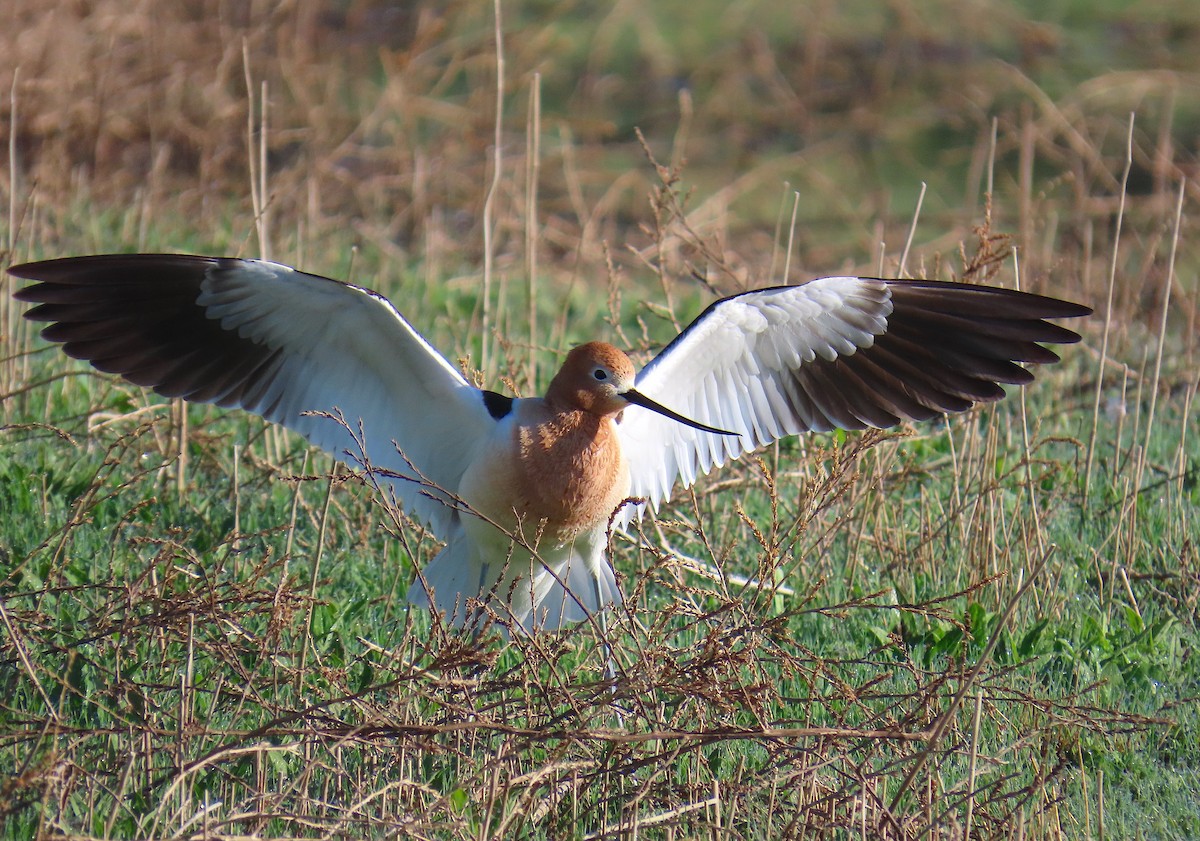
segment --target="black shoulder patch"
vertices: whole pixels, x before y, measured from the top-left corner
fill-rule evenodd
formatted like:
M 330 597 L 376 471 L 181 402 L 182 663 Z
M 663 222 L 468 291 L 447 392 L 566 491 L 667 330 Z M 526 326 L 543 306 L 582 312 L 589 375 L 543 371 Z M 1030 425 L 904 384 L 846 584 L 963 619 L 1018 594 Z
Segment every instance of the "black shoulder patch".
M 482 393 L 485 406 L 491 417 L 497 421 L 509 415 L 512 411 L 514 398 L 506 396 L 496 392 L 485 390 Z

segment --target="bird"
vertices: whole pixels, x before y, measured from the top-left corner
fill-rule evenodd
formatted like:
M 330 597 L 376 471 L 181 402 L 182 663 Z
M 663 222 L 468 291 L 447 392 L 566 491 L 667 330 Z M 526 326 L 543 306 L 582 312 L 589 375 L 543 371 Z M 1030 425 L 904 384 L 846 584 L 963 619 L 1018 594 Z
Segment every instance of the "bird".
M 638 371 L 626 352 L 598 340 L 572 348 L 541 397 L 516 398 L 476 387 L 409 323 L 386 297 L 370 289 L 259 259 L 168 254 L 112 254 L 61 258 L 11 267 L 11 275 L 35 282 L 14 292 L 32 321 L 49 323 L 40 334 L 72 357 L 170 398 L 242 409 L 293 430 L 344 462 L 371 470 L 411 517 L 426 524 L 444 545 L 409 587 L 407 599 L 460 627 L 484 618 L 506 629 L 554 631 L 599 615 L 623 598 L 607 554 L 610 533 L 655 510 L 703 474 L 786 436 L 843 429 L 885 428 L 957 412 L 1005 397 L 1004 385 L 1026 385 L 1034 375 L 1020 363 L 1053 364 L 1060 357 L 1045 345 L 1078 342 L 1080 335 L 1047 319 L 1080 318 L 1092 313 L 1085 305 L 1004 288 L 948 281 L 838 276 L 741 292 L 715 301 Z

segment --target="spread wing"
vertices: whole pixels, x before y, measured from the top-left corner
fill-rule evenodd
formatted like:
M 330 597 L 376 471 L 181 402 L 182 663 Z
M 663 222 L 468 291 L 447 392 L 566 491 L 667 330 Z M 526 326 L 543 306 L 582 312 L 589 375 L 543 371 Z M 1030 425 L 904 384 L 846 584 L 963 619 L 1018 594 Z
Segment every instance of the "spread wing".
M 15 293 L 17 298 L 37 304 L 26 317 L 52 323 L 41 333 L 47 340 L 62 343 L 67 354 L 167 396 L 245 409 L 298 432 L 315 445 L 350 463 L 360 452 L 350 434 L 336 421 L 304 412 L 339 410 L 353 429 L 361 421 L 370 463 L 412 479 L 415 471 L 439 487 L 455 490 L 472 454 L 463 441 L 481 441 L 492 423 L 482 392 L 474 388 L 404 318 L 385 297 L 369 290 L 262 260 L 165 255 L 108 255 L 55 260 L 13 267 L 11 274 L 38 282 Z M 445 538 L 454 515 L 451 508 L 424 493 L 418 483 L 401 479 L 393 481 L 398 500 Z
M 836 429 L 888 428 L 906 420 L 923 420 L 1005 396 L 1001 383 L 1026 384 L 1034 376 L 1017 362 L 1051 363 L 1059 357 L 1041 344 L 1078 342 L 1079 335 L 1044 319 L 1085 316 L 1091 309 L 1064 301 L 998 288 L 942 282 L 830 277 L 800 285 L 751 291 L 715 302 L 638 374 L 637 391 L 694 420 L 738 435 L 722 436 L 695 430 L 651 412 L 628 409 L 618 428 L 631 473 L 631 496 L 646 498 L 653 507 L 667 499 L 677 481 L 686 486 L 718 465 L 791 434 Z M 636 515 L 629 511 L 621 525 Z

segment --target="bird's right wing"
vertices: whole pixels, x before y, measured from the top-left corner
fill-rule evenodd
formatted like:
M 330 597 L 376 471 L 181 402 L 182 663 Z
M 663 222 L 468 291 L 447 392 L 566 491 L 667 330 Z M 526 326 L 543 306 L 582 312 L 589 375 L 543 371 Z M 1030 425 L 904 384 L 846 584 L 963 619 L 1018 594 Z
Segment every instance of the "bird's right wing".
M 1034 376 L 1017 362 L 1053 363 L 1059 357 L 1038 342 L 1065 343 L 1079 340 L 1078 334 L 1043 319 L 1087 315 L 1089 307 L 1011 290 L 958 283 L 831 276 L 800 285 L 756 290 L 716 301 L 638 374 L 637 391 L 690 419 L 737 434 L 722 436 L 693 429 L 652 412 L 627 408 L 618 428 L 631 476 L 631 494 L 656 506 L 669 497 L 676 481 L 686 486 L 718 465 L 791 434 L 836 429 L 888 428 L 906 420 L 923 420 L 1005 396 L 1000 383 L 1025 384 Z M 637 514 L 626 507 L 617 523 L 624 525 Z
M 353 437 L 335 420 L 304 413 L 340 411 L 355 434 L 361 421 L 370 464 L 404 476 L 391 481 L 404 508 L 446 538 L 455 514 L 425 483 L 455 491 L 472 455 L 470 443 L 483 440 L 492 423 L 482 392 L 475 388 L 405 320 L 386 298 L 369 290 L 262 260 L 171 255 L 105 255 L 54 260 L 13 267 L 11 274 L 38 282 L 15 293 L 18 299 L 39 304 L 26 314 L 32 320 L 53 322 L 41 333 L 47 340 L 62 343 L 65 353 L 166 396 L 245 409 L 300 433 L 312 443 L 353 464 L 361 453 Z

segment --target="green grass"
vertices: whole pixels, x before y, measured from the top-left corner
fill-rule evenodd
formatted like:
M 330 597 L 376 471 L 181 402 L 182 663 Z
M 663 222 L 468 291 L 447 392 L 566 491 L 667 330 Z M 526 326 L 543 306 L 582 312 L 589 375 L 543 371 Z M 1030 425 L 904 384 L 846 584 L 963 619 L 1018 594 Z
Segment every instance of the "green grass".
M 1179 241 L 1164 357 L 1156 375 L 1159 324 L 1172 250 L 1177 169 L 1194 165 L 1188 132 L 1199 111 L 1176 40 L 1196 24 L 1186 3 L 1133 12 L 1063 3 L 1035 18 L 1021 6 L 823 10 L 820 26 L 779 3 L 728 3 L 727 19 L 691 3 L 618 8 L 605 53 L 589 7 L 530 2 L 508 10 L 509 101 L 491 297 L 482 296 L 480 228 L 492 127 L 491 22 L 481 5 L 433 15 L 400 46 L 379 47 L 368 25 L 323 23 L 334 48 L 312 54 L 299 16 L 157 20 L 157 44 L 176 58 L 166 65 L 102 16 L 57 19 L 60 40 L 85 31 L 79 58 L 110 111 L 98 124 L 61 103 L 86 102 L 72 68 L 40 65 L 29 35 L 19 44 L 17 223 L 10 260 L 131 249 L 250 253 L 257 248 L 246 180 L 240 42 L 220 27 L 244 27 L 254 72 L 271 79 L 272 256 L 381 289 L 450 359 L 464 358 L 494 388 L 507 378 L 526 395 L 543 387 L 566 346 L 604 336 L 646 357 L 715 294 L 782 275 L 776 220 L 792 213 L 785 180 L 800 191 L 791 276 L 898 268 L 922 180 L 929 185 L 907 271 L 1015 283 L 1015 243 L 1022 286 L 1094 304 L 1082 343 L 1001 404 L 895 435 L 832 435 L 793 440 L 715 474 L 643 527 L 644 546 L 615 537 L 612 555 L 629 602 L 608 624 L 512 642 L 457 637 L 402 603 L 410 580 L 438 544 L 320 454 L 242 414 L 173 405 L 72 362 L 34 337 L 0 283 L 0 838 L 195 837 L 960 837 L 995 838 L 1188 838 L 1200 835 L 1200 630 L 1200 436 L 1195 433 L 1197 255 L 1186 225 Z M 524 227 L 525 104 L 533 69 L 544 74 L 538 268 L 531 327 Z M 1129 110 L 1136 107 L 1135 160 L 1120 241 L 1113 241 Z M 637 125 L 662 163 L 686 134 L 679 178 L 655 172 L 631 134 Z M 1109 260 L 1119 247 L 1104 379 L 1099 383 Z M 988 163 L 996 172 L 992 227 L 978 240 Z M 178 95 L 172 71 L 191 81 L 226 74 L 202 97 Z M 173 152 L 159 169 L 138 156 L 142 136 Z M 687 570 L 665 545 L 723 572 L 716 580 Z M 695 111 L 685 127 L 673 78 L 688 79 Z M 102 42 L 124 61 L 119 73 L 86 52 Z M 1020 66 L 1034 87 L 1019 86 L 995 58 Z M 782 586 L 743 587 L 737 575 Z

